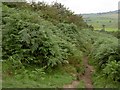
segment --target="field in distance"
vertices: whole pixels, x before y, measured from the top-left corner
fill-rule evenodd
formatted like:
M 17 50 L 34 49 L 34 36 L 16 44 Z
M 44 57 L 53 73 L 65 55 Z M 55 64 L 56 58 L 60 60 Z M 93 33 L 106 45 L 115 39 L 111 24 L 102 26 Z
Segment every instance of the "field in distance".
M 103 24 L 105 26 L 105 30 L 108 31 L 117 31 L 118 29 L 118 10 L 109 12 L 102 13 L 98 13 L 84 14 L 82 15 L 84 19 L 88 24 L 88 25 L 92 25 L 93 26 L 95 30 L 101 30 L 103 28 Z

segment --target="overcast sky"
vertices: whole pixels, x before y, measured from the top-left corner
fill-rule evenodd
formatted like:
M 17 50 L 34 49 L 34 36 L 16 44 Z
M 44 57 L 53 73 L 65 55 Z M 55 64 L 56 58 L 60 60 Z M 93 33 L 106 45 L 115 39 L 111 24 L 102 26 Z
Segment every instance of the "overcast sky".
M 49 3 L 53 2 L 54 1 L 60 2 L 61 3 L 77 14 L 89 13 L 93 13 L 104 12 L 116 10 L 118 9 L 118 3 L 120 0 L 35 0 L 38 1 L 43 1 Z

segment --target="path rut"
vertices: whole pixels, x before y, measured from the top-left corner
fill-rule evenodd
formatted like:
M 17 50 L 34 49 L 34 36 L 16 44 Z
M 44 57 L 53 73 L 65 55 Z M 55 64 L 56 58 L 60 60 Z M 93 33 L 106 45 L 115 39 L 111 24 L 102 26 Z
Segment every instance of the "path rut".
M 92 83 L 92 79 L 91 78 L 93 71 L 94 73 L 94 68 L 90 65 L 88 63 L 88 57 L 86 56 L 84 56 L 82 60 L 83 60 L 83 63 L 85 67 L 85 73 L 83 75 L 79 75 L 80 80 L 84 81 L 85 87 L 85 88 L 89 88 L 87 89 L 92 90 L 93 86 Z M 63 88 L 67 88 L 65 90 L 68 88 L 73 88 L 73 90 L 75 90 L 75 87 L 76 89 L 80 81 L 74 80 L 76 81 L 74 81 L 70 84 L 64 86 Z

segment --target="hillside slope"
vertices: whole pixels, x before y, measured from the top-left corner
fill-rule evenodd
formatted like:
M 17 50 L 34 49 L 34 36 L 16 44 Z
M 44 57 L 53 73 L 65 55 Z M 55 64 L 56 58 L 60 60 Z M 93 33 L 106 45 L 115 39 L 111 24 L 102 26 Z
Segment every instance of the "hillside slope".
M 119 87 L 120 83 L 120 69 L 119 71 L 120 65 L 120 57 L 118 45 L 118 38 L 115 37 L 105 32 L 94 31 L 86 29 L 87 25 L 83 20 L 82 16 L 77 16 L 73 13 L 65 8 L 60 5 L 62 4 L 55 3 L 55 5 L 51 6 L 44 3 L 35 4 L 35 3 L 30 4 L 24 3 L 3 3 L 2 8 L 2 47 L 3 53 L 2 51 L 3 57 L 2 55 L 3 63 L 3 88 L 56 88 L 60 88 L 76 80 L 80 80 L 80 85 L 77 87 L 85 87 L 86 83 L 81 83 L 82 79 L 77 77 L 85 76 L 87 79 L 86 71 L 88 70 L 86 66 L 91 62 L 94 67 L 96 72 L 91 74 L 93 74 L 93 79 L 89 78 L 91 84 L 93 84 L 93 87 Z M 81 59 L 85 56 L 89 58 L 86 59 Z M 83 63 L 89 60 L 87 64 Z M 98 81 L 97 78 L 101 78 Z

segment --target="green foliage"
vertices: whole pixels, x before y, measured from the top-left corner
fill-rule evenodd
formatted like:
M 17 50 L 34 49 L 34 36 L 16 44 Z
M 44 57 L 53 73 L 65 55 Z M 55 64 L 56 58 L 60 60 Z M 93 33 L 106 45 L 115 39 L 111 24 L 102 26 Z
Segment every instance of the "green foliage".
M 91 56 L 93 61 L 92 60 L 92 64 L 93 62 L 96 68 L 96 72 L 100 72 L 98 73 L 101 75 L 97 76 L 96 77 L 102 76 L 101 77 L 107 78 L 107 80 L 112 82 L 113 83 L 119 82 L 120 77 L 119 74 L 120 73 L 119 68 L 119 61 L 120 55 L 118 45 L 118 40 L 117 38 L 112 36 L 113 35 L 105 34 L 103 33 L 102 35 L 97 38 L 92 47 L 92 50 L 90 54 L 90 58 Z M 105 85 L 107 85 L 106 83 Z
M 105 68 L 103 69 L 103 73 L 105 76 L 106 77 L 107 76 L 110 80 L 119 81 L 120 79 L 120 73 L 119 75 L 120 71 L 120 68 L 119 70 L 120 66 L 120 61 L 116 62 L 117 61 L 112 61 L 107 63 Z
M 21 57 L 19 58 L 21 59 L 16 59 L 18 60 L 24 65 L 33 64 L 37 65 L 41 67 L 47 66 L 48 68 L 49 66 L 51 67 L 66 63 L 68 62 L 67 60 L 69 56 L 74 54 L 75 56 L 75 52 L 78 51 L 76 45 L 79 44 L 78 40 L 78 34 L 77 36 L 78 31 L 77 26 L 73 24 L 70 24 L 60 23 L 56 26 L 55 26 L 51 23 L 43 19 L 42 18 L 39 14 L 41 12 L 37 12 L 39 13 L 29 10 L 25 10 L 21 9 L 15 10 L 17 9 L 6 7 L 8 6 L 3 5 L 3 12 L 4 10 L 3 16 L 3 52 L 3 59 L 6 59 L 10 57 L 8 56 L 12 56 L 15 54 Z M 9 11 L 10 10 L 14 13 L 9 13 Z M 4 14 L 5 12 L 6 14 L 5 16 Z M 14 9 L 14 11 L 11 10 Z M 80 52 L 79 56 L 81 54 Z
M 22 6 L 22 4 L 17 7 L 17 2 L 12 5 L 9 3 L 7 3 L 11 5 L 3 5 L 2 26 L 3 24 L 3 46 L 2 44 L 3 52 L 4 67 L 3 71 L 4 75 L 8 75 L 4 77 L 4 79 L 3 86 L 10 87 L 15 86 L 14 84 L 17 84 L 16 87 L 19 87 L 18 84 L 22 86 L 23 87 L 28 87 L 28 82 L 25 81 L 31 81 L 35 82 L 35 85 L 34 83 L 30 86 L 37 87 L 59 87 L 67 83 L 71 82 L 73 78 L 71 75 L 71 73 L 77 73 L 82 71 L 82 66 L 80 66 L 81 62 L 82 52 L 80 47 L 79 36 L 79 32 L 78 25 L 80 28 L 85 27 L 82 23 L 86 25 L 82 19 L 83 18 L 75 15 L 71 12 L 62 7 L 58 9 L 59 5 L 57 3 L 52 6 L 45 5 L 39 6 L 37 8 L 41 9 L 37 11 L 36 6 L 36 4 L 34 8 L 32 3 L 32 5 L 27 4 Z M 61 71 L 63 71 L 64 66 L 68 66 L 66 68 L 64 73 L 61 72 L 60 75 L 56 73 L 53 75 L 53 71 L 55 71 L 60 65 Z M 64 74 L 65 72 L 70 73 L 70 75 L 68 75 Z M 52 75 L 49 76 L 48 73 L 51 73 L 52 71 Z M 78 24 L 77 19 L 80 20 Z M 11 80 L 15 80 L 15 83 Z M 9 78 L 9 77 L 14 77 L 10 79 Z M 41 84 L 36 84 L 36 83 L 37 82 Z M 72 64 L 71 62 L 76 62 Z M 65 11 L 65 13 L 61 13 Z M 36 67 L 38 67 L 37 71 Z M 19 82 L 16 81 L 17 79 Z M 47 75 L 45 73 L 46 71 Z M 73 19 L 76 18 L 75 20 Z
M 115 31 L 112 31 L 108 33 L 118 38 L 119 40 L 120 38 L 120 31 L 119 30 Z
M 79 88 L 83 89 L 82 88 L 84 89 L 85 87 L 84 81 L 81 80 L 78 86 L 76 87 Z M 78 89 L 78 90 L 79 90 L 80 89 Z
M 53 5 L 48 5 L 44 3 L 39 3 L 37 4 L 34 3 L 30 4 L 24 3 L 24 6 L 23 4 L 13 3 L 12 4 L 8 3 L 4 3 L 2 7 L 3 7 L 2 16 L 2 32 L 3 36 L 2 41 L 3 59 L 3 63 L 5 63 L 4 68 L 5 71 L 2 71 L 7 75 L 16 75 L 15 79 L 16 78 L 22 78 L 24 75 L 29 81 L 29 78 L 35 81 L 36 80 L 38 79 L 34 76 L 39 76 L 39 79 L 43 83 L 46 83 L 42 80 L 46 79 L 45 75 L 46 75 L 44 70 L 51 72 L 61 66 L 61 67 L 66 65 L 66 72 L 73 73 L 80 73 L 84 72 L 84 67 L 81 59 L 83 55 L 83 54 L 91 56 L 90 57 L 92 61 L 93 59 L 93 63 L 97 65 L 97 69 L 96 72 L 100 72 L 100 77 L 102 76 L 106 77 L 114 82 L 118 82 L 119 84 L 120 77 L 119 75 L 120 71 L 118 70 L 120 66 L 119 65 L 120 51 L 118 47 L 118 39 L 115 37 L 105 32 L 92 31 L 95 29 L 91 26 L 91 30 L 81 30 L 82 28 L 86 28 L 86 24 L 83 20 L 82 16 L 74 15 L 74 13 L 70 11 L 62 5 L 58 3 L 54 3 Z M 58 87 L 58 85 L 56 85 L 56 78 L 61 81 L 57 83 L 62 85 L 64 85 L 63 84 L 60 78 L 64 78 L 64 77 L 60 75 L 56 76 L 56 74 L 54 80 L 53 78 L 53 83 L 51 83 L 52 79 L 48 78 L 49 79 L 47 84 L 44 84 L 51 87 L 55 86 Z M 64 82 L 68 83 L 72 79 L 71 78 L 66 78 L 69 80 Z M 31 70 L 27 69 L 28 67 L 33 69 Z M 40 87 L 40 85 L 36 86 L 34 87 Z M 71 67 L 67 67 L 67 65 L 69 66 Z M 34 67 L 38 67 L 37 69 Z M 19 75 L 22 73 L 20 77 Z M 63 69 L 65 68 L 60 68 Z M 67 76 L 69 75 L 64 75 Z M 42 86 L 45 87 L 47 86 Z
M 115 56 L 118 55 L 117 48 L 118 50 L 117 42 L 118 41 L 114 39 L 110 40 L 111 39 L 105 40 L 108 38 L 104 39 L 105 38 L 101 38 L 99 39 L 95 42 L 93 48 L 94 46 L 93 52 L 94 50 L 93 54 L 95 59 L 98 60 L 100 61 L 98 61 L 100 66 L 105 63 L 107 62 L 107 59 L 108 61 L 111 56 L 113 57 L 117 57 Z
M 15 74 L 17 75 L 11 75 L 5 72 L 3 72 L 3 83 L 2 87 L 5 88 L 59 88 L 57 87 L 62 88 L 63 85 L 68 84 L 75 78 L 73 77 L 68 73 L 66 73 L 63 69 L 62 71 L 62 67 L 59 71 L 59 69 L 55 69 L 55 72 L 47 73 L 45 73 L 44 68 L 43 68 L 32 66 L 32 68 L 30 67 L 22 70 L 22 71 L 18 73 Z M 10 63 L 9 65 L 7 60 L 6 65 L 4 62 L 3 69 L 5 71 L 6 71 L 5 68 L 8 69 L 10 68 Z M 9 69 L 8 71 L 10 71 Z M 17 73 L 18 71 L 19 71 L 18 69 Z
M 99 72 L 95 72 L 97 73 L 94 73 L 92 77 L 93 83 L 94 88 L 109 88 L 118 89 L 120 86 L 120 84 L 117 82 L 113 82 L 113 80 L 107 78 L 107 75 L 106 77 L 102 74 Z
M 41 17 L 48 21 L 52 22 L 54 25 L 58 25 L 57 24 L 62 22 L 70 24 L 73 23 L 76 25 L 78 26 L 76 27 L 82 28 L 87 27 L 87 25 L 84 21 L 81 15 L 76 15 L 70 10 L 60 3 L 58 3 L 56 2 L 50 5 L 49 5 L 44 2 L 37 2 L 39 3 L 32 2 L 31 4 L 25 3 L 3 3 L 9 7 L 21 8 L 31 10 L 39 13 Z M 42 11 L 42 15 L 41 13 Z

